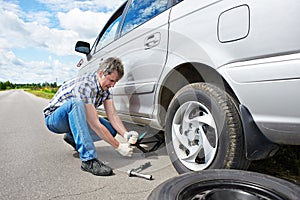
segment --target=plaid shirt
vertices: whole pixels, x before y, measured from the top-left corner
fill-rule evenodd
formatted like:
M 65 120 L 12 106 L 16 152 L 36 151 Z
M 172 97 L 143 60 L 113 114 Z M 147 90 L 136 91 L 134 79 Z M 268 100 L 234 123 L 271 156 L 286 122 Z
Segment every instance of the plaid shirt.
M 112 95 L 109 90 L 106 91 L 102 90 L 97 77 L 97 73 L 96 72 L 94 73 L 88 74 L 82 77 L 78 77 L 71 80 L 63 84 L 49 103 L 44 109 L 43 111 L 45 116 L 47 116 L 54 112 L 56 109 L 62 105 L 71 98 L 76 98 L 80 99 L 86 104 L 93 104 L 96 108 L 100 106 L 104 101 L 108 99 L 112 99 Z

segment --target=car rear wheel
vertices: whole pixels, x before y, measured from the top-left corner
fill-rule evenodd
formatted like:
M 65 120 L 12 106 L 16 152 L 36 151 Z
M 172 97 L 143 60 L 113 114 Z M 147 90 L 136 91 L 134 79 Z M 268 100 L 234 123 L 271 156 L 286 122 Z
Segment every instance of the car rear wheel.
M 299 186 L 288 181 L 271 176 L 254 172 L 238 170 L 221 170 L 216 169 L 214 170 L 207 170 L 196 173 L 195 172 L 191 172 L 169 179 L 161 184 L 152 191 L 148 197 L 148 200 L 160 199 L 169 200 L 193 199 L 202 200 L 224 200 L 228 199 L 251 200 L 294 200 L 299 199 L 300 190 Z
M 205 83 L 195 83 L 187 86 L 178 91 L 171 102 L 167 112 L 166 125 L 166 147 L 171 161 L 178 173 L 184 173 L 190 171 L 198 171 L 206 169 L 227 168 L 244 169 L 248 167 L 251 162 L 246 160 L 244 150 L 244 143 L 243 134 L 239 114 L 232 99 L 227 93 L 215 86 Z

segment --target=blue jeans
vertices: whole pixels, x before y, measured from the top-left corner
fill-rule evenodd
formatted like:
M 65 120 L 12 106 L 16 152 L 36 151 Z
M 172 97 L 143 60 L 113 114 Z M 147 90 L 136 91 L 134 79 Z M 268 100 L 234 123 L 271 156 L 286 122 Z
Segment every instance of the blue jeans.
M 51 115 L 45 117 L 46 127 L 51 131 L 57 133 L 67 133 L 67 137 L 71 138 L 72 133 L 74 140 L 76 144 L 76 149 L 79 153 L 81 160 L 85 161 L 97 158 L 97 153 L 94 145 L 94 141 L 100 140 L 99 136 L 89 127 L 86 121 L 86 112 L 84 102 L 79 99 L 73 98 L 66 102 L 61 106 L 54 111 Z M 114 138 L 117 133 L 110 123 L 110 122 L 100 117 L 99 118 L 100 123 L 104 125 L 109 131 Z

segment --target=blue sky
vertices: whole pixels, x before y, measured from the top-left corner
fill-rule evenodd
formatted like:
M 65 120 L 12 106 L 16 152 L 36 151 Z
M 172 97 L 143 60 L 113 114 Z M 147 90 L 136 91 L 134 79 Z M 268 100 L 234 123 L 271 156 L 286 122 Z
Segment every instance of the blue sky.
M 65 81 L 75 76 L 78 70 L 76 64 L 85 55 L 74 52 L 75 41 L 82 40 L 93 43 L 98 33 L 107 21 L 114 10 L 121 5 L 124 0 L 79 0 L 75 1 L 67 0 L 0 0 L 0 81 L 9 81 L 13 83 L 42 83 L 47 82 L 52 83 L 56 81 L 60 84 Z

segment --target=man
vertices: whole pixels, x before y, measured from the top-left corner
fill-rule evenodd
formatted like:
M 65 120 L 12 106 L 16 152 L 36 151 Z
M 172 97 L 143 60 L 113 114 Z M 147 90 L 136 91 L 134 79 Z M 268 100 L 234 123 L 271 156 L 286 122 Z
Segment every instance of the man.
M 117 114 L 109 88 L 113 87 L 123 76 L 124 70 L 122 62 L 117 58 L 109 58 L 100 64 L 99 68 L 96 72 L 73 79 L 63 84 L 49 103 L 44 110 L 46 126 L 53 132 L 58 133 L 65 133 L 64 140 L 71 145 L 78 151 L 82 161 L 81 168 L 83 170 L 99 176 L 107 176 L 112 174 L 113 170 L 98 159 L 96 150 L 94 144 L 94 140 L 98 139 L 102 139 L 112 145 L 122 156 L 132 156 L 133 150 L 130 144 L 136 143 L 138 137 L 138 133 L 134 131 L 128 132 Z M 109 121 L 98 116 L 96 108 L 103 104 Z M 126 139 L 128 143 L 121 143 L 114 138 L 118 132 L 121 135 Z

